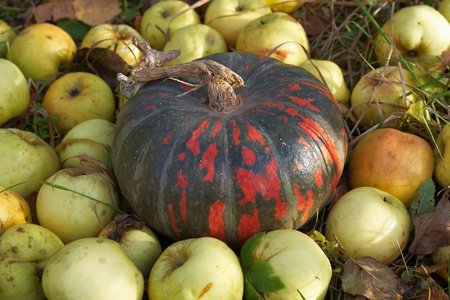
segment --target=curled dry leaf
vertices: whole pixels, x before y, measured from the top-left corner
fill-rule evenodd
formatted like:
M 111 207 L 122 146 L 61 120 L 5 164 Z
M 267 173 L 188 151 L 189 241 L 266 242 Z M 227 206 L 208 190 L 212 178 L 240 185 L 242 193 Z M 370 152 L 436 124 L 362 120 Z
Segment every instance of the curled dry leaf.
M 413 254 L 421 254 L 425 255 L 430 254 L 438 248 L 444 246 L 450 245 L 450 211 L 449 192 L 447 190 L 444 196 L 441 198 L 436 207 L 436 211 L 417 215 L 413 217 L 412 221 L 415 228 L 415 236 L 408 250 Z
M 344 269 L 342 277 L 342 285 L 344 292 L 356 296 L 362 296 L 374 300 L 381 299 L 385 300 L 392 299 L 402 299 L 403 286 L 400 280 L 388 266 L 379 262 L 372 258 L 367 257 L 359 259 L 356 258 L 347 260 L 344 265 Z
M 92 26 L 98 25 L 110 21 L 121 13 L 121 2 L 117 0 L 73 0 L 73 5 L 75 12 L 76 18 L 86 24 Z
M 75 19 L 75 11 L 73 6 L 72 1 L 63 1 L 61 2 L 51 2 L 42 4 L 32 8 L 31 9 L 26 21 L 25 26 L 35 23 L 50 22 L 54 22 L 64 18 Z

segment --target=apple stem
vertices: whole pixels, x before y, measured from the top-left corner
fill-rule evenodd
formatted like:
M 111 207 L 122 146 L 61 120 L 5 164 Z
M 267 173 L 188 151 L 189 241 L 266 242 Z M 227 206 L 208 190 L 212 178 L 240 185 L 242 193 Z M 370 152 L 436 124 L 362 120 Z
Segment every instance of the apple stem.
M 180 54 L 179 48 L 169 51 L 159 51 L 151 48 L 147 41 L 142 41 L 133 36 L 132 42 L 144 55 L 141 60 L 139 65 L 130 71 L 130 78 L 118 72 L 117 78 L 120 82 L 120 90 L 122 94 L 129 96 L 133 95 L 143 84 L 147 82 L 164 78 L 171 78 L 178 77 L 201 76 L 202 79 L 199 85 L 188 84 L 195 87 L 187 92 L 191 92 L 198 89 L 202 86 L 207 87 L 207 101 L 211 109 L 218 114 L 228 114 L 238 109 L 242 104 L 242 99 L 234 93 L 234 88 L 245 86 L 242 77 L 223 65 L 211 60 L 199 60 L 172 66 L 164 66 L 165 63 L 175 60 Z M 177 96 L 184 96 L 185 93 Z

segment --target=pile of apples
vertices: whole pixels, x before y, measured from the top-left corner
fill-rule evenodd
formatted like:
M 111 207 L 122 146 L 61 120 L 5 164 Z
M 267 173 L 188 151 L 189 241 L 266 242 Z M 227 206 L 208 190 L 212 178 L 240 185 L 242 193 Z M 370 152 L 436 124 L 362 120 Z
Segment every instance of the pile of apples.
M 397 51 L 393 51 L 385 36 L 377 34 L 375 52 L 380 66 L 363 76 L 351 90 L 346 86 L 341 68 L 330 60 L 308 59 L 309 43 L 305 29 L 291 14 L 303 5 L 302 1 L 263 0 L 211 0 L 202 15 L 185 1 L 158 1 L 143 12 L 139 27 L 106 23 L 93 26 L 78 45 L 64 30 L 51 23 L 38 23 L 25 28 L 18 34 L 0 19 L 0 67 L 0 278 L 0 299 L 142 299 L 145 293 L 151 299 L 292 299 L 302 296 L 306 299 L 325 299 L 332 276 L 332 267 L 326 254 L 313 238 L 299 231 L 286 229 L 257 234 L 246 242 L 239 253 L 218 239 L 202 237 L 162 245 L 157 235 L 137 217 L 129 214 L 120 202 L 120 191 L 112 179 L 109 157 L 113 141 L 115 117 L 127 100 L 100 76 L 88 72 L 68 71 L 78 48 L 100 48 L 120 56 L 124 63 L 124 73 L 137 66 L 143 54 L 130 42 L 133 36 L 147 39 L 152 48 L 165 51 L 181 48 L 181 55 L 166 65 L 175 65 L 216 53 L 231 51 L 246 51 L 275 58 L 287 63 L 305 68 L 327 85 L 334 97 L 352 113 L 365 128 L 374 127 L 363 133 L 349 155 L 347 167 L 349 191 L 330 204 L 323 234 L 328 241 L 338 243 L 346 257 L 371 257 L 387 266 L 399 259 L 409 243 L 412 226 L 408 210 L 419 194 L 420 186 L 432 179 L 442 188 L 450 186 L 450 125 L 443 126 L 433 146 L 417 135 L 390 128 L 376 128 L 389 117 L 425 119 L 424 96 L 419 87 L 438 69 L 441 53 L 450 50 L 450 0 L 443 1 L 438 10 L 426 5 L 411 6 L 400 10 L 382 28 L 391 35 Z M 42 101 L 44 112 L 51 117 L 51 127 L 61 136 L 57 145 L 51 145 L 34 133 L 10 127 L 30 109 L 30 82 L 45 82 L 47 86 Z

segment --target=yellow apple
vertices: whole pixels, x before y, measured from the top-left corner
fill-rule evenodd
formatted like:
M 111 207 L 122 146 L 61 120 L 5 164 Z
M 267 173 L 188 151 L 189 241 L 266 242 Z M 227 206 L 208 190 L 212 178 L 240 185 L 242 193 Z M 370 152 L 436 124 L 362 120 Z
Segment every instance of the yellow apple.
M 334 97 L 338 102 L 342 102 L 349 103 L 350 99 L 350 92 L 345 82 L 342 70 L 337 64 L 329 60 L 324 60 L 313 59 L 304 61 L 300 66 L 307 70 L 311 73 L 322 82 L 326 84 Z
M 348 167 L 349 184 L 352 189 L 364 186 L 377 188 L 386 192 L 396 197 L 408 208 L 411 204 L 412 200 L 418 195 L 420 185 L 431 178 L 433 174 L 434 164 L 433 150 L 427 141 L 416 135 L 391 128 L 381 128 L 373 131 L 363 136 L 354 148 L 349 158 Z
M 51 84 L 44 96 L 43 101 L 44 109 L 51 115 L 56 115 L 55 125 L 57 129 L 65 134 L 76 125 L 88 120 L 99 118 L 112 121 L 115 116 L 116 107 L 114 95 L 108 84 L 100 77 L 94 74 L 83 72 L 72 72 L 63 76 Z
M 175 65 L 180 63 L 184 63 L 192 61 L 196 59 L 204 57 L 211 54 L 227 52 L 228 50 L 225 42 L 222 36 L 215 29 L 203 24 L 193 24 L 182 28 L 175 32 L 164 47 L 163 51 L 168 51 L 176 48 L 180 48 L 181 54 L 177 59 L 165 64 L 168 65 Z
M 263 0 L 212 0 L 209 4 L 206 10 L 204 20 L 204 24 L 210 26 L 219 32 L 224 38 L 228 47 L 234 48 L 239 34 L 249 22 L 271 12 L 270 8 L 266 4 Z
M 103 119 L 91 119 L 78 124 L 68 131 L 59 145 L 55 149 L 55 150 L 59 157 L 62 168 L 89 166 L 90 167 L 102 167 L 84 160 L 83 155 L 101 163 L 108 167 L 109 158 L 113 140 L 114 127 L 114 123 L 111 121 Z
M 244 51 L 266 56 L 269 56 L 280 60 L 288 64 L 299 65 L 307 60 L 307 55 L 303 47 L 309 52 L 309 42 L 305 31 L 300 23 L 288 14 L 281 12 L 272 12 L 256 19 L 248 23 L 239 34 L 236 44 L 236 51 Z
M 91 48 L 89 47 L 107 48 L 120 56 L 128 65 L 133 67 L 138 65 L 143 54 L 135 45 L 131 43 L 131 38 L 134 36 L 142 40 L 141 34 L 128 24 L 115 24 L 103 23 L 105 24 L 100 24 L 93 27 L 87 32 L 81 43 L 81 47 Z
M 263 299 L 283 300 L 286 299 L 314 299 L 318 300 L 325 299 L 332 275 L 332 268 L 329 260 L 319 245 L 307 235 L 299 231 L 291 229 L 280 229 L 258 234 L 246 241 L 247 244 L 256 240 L 260 240 L 251 253 L 245 255 L 245 244 L 241 251 L 241 260 L 246 278 L 251 283 L 251 279 L 249 274 L 254 266 L 261 262 L 267 263 L 272 267 L 274 275 L 278 276 L 284 287 L 275 291 L 265 292 L 261 293 Z M 245 257 L 251 257 L 251 261 L 247 262 L 242 259 Z M 255 271 L 252 275 L 258 275 Z
M 144 293 L 144 281 L 143 276 L 127 255 L 122 250 L 119 244 L 112 240 L 95 237 L 85 238 L 67 244 L 50 258 L 44 270 L 42 277 L 42 286 L 46 297 L 50 300 L 54 299 L 79 300 L 83 299 L 108 300 L 141 300 Z
M 70 35 L 58 26 L 48 23 L 38 23 L 29 26 L 19 33 L 11 44 L 10 51 L 11 61 L 17 65 L 22 71 L 26 78 L 30 78 L 34 80 L 43 80 L 51 82 L 55 80 L 59 74 L 72 60 L 73 56 L 77 49 L 75 42 Z
M 180 300 L 187 299 L 218 300 L 216 299 L 239 300 L 243 300 L 244 281 L 241 267 L 237 256 L 225 243 L 217 239 L 209 237 L 196 238 L 181 240 L 170 245 L 164 250 L 154 265 L 150 273 L 148 284 L 148 291 L 149 299 L 156 300 L 176 299 Z
M 11 43 L 17 35 L 15 31 L 9 25 L 9 24 L 2 20 L 0 20 L 0 58 L 7 58 L 7 54 L 9 47 Z
M 438 10 L 450 23 L 450 0 L 443 0 L 439 3 Z
M 436 140 L 436 144 L 433 149 L 435 162 L 434 171 L 434 178 L 437 182 L 442 188 L 446 188 L 450 186 L 450 125 L 446 123 L 443 127 Z
M 37 192 L 40 188 L 43 181 L 59 170 L 60 166 L 58 155 L 51 146 L 34 133 L 19 129 L 9 128 L 0 128 L 0 164 L 1 168 L 0 177 L 0 185 L 6 188 L 16 185 L 10 189 L 26 198 L 33 192 Z
M 401 253 L 407 246 L 411 230 L 411 220 L 406 208 L 400 200 L 390 194 L 375 188 L 369 187 L 360 187 L 351 190 L 342 196 L 332 207 L 326 219 L 325 234 L 326 238 L 331 241 L 338 241 L 348 256 L 358 258 L 371 257 L 382 263 L 389 265 L 400 257 Z
M 32 217 L 29 205 L 23 197 L 16 193 L 10 190 L 6 190 L 0 186 L 0 235 L 4 233 L 7 229 L 17 224 L 30 223 L 32 222 Z
M 382 67 L 372 70 L 367 73 L 357 82 L 352 91 L 350 98 L 350 102 L 353 113 L 363 126 L 370 127 L 376 125 L 388 117 L 394 114 L 398 114 L 401 116 L 405 116 L 408 109 L 414 102 L 421 101 L 415 88 L 417 88 L 417 83 L 412 75 L 406 69 L 402 69 L 402 76 L 400 73 L 400 68 L 396 66 L 389 66 L 385 68 Z M 402 78 L 405 86 L 406 104 L 403 98 L 404 93 L 402 87 Z
M 199 15 L 194 9 L 189 9 L 189 5 L 182 1 L 171 0 L 167 1 L 163 1 L 157 2 L 148 8 L 144 13 L 142 17 L 140 31 L 141 35 L 147 38 L 152 48 L 155 49 L 162 50 L 167 40 L 179 29 L 192 24 L 200 24 L 201 22 Z
M 64 246 L 61 240 L 51 231 L 41 226 L 30 223 L 14 225 L 6 230 L 0 237 L 0 299 L 5 300 L 46 300 L 42 286 L 42 273 L 50 258 L 59 250 Z
M 422 66 L 426 69 L 432 69 L 439 63 L 442 52 L 450 49 L 450 24 L 441 13 L 431 6 L 425 5 L 413 5 L 402 8 L 393 15 L 392 20 L 386 21 L 382 28 L 385 33 L 391 36 L 396 47 L 400 55 L 410 62 L 418 64 Z M 381 33 L 377 33 L 374 41 L 375 45 L 375 54 L 380 63 L 384 64 L 390 52 L 391 46 Z M 390 60 L 390 64 L 397 65 L 398 59 L 394 51 Z
M 118 206 L 118 194 L 111 184 L 110 180 L 102 173 L 79 168 L 68 168 L 58 171 L 45 181 L 49 184 L 43 185 L 38 193 L 36 203 L 36 212 L 39 224 L 55 233 L 65 244 L 81 238 L 90 237 L 96 237 L 101 232 L 102 228 L 112 221 L 116 213 L 113 208 Z
M 270 8 L 273 12 L 278 12 L 276 11 L 284 12 L 290 14 L 292 13 L 302 6 L 304 2 L 303 0 L 264 0 L 265 2 Z
M 0 126 L 4 125 L 8 121 L 16 117 L 23 115 L 28 109 L 30 101 L 30 94 L 26 78 L 21 71 L 15 64 L 8 60 L 1 58 L 0 59 Z

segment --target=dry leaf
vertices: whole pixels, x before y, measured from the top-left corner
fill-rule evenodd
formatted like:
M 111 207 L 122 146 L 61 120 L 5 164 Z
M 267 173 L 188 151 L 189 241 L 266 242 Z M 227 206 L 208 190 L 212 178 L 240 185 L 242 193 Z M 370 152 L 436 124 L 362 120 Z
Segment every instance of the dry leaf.
M 402 284 L 400 280 L 388 266 L 379 262 L 372 258 L 367 257 L 360 259 L 355 258 L 347 260 L 344 266 L 344 271 L 342 277 L 342 285 L 344 292 L 356 296 L 362 296 L 374 300 L 381 299 L 385 300 L 392 299 L 402 299 Z
M 75 12 L 76 18 L 84 23 L 88 25 L 93 26 L 101 24 L 106 23 L 110 21 L 121 13 L 121 2 L 117 0 L 73 0 L 73 5 Z
M 31 8 L 30 13 L 25 23 L 25 26 L 36 23 L 40 23 L 50 21 L 48 22 L 53 22 L 61 19 L 68 18 L 72 19 L 75 18 L 75 11 L 73 6 L 72 1 L 64 1 L 60 2 L 51 2 L 42 4 L 35 7 Z
M 81 48 L 77 50 L 74 56 L 73 62 L 78 64 L 83 70 L 94 73 L 104 79 L 113 90 L 115 89 L 118 82 L 117 79 L 117 73 L 126 73 L 128 69 L 126 62 L 117 54 L 112 51 L 108 50 L 104 48 Z
M 430 254 L 438 248 L 444 246 L 450 245 L 450 203 L 448 199 L 448 192 L 446 192 L 446 196 L 443 196 L 436 206 L 436 211 L 428 213 L 421 214 L 414 216 L 412 220 L 415 228 L 415 236 L 408 250 L 413 254 L 421 254 L 425 255 Z

